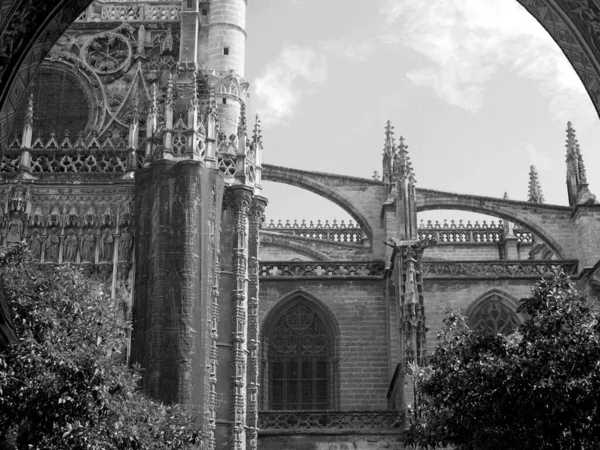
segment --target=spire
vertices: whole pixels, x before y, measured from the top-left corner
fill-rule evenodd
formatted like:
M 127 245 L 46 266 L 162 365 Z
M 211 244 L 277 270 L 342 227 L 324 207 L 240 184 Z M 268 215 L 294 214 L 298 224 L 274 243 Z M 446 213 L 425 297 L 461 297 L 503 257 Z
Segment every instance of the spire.
M 167 85 L 167 89 L 165 101 L 165 107 L 168 108 L 172 108 L 174 99 L 174 95 L 173 90 L 174 85 L 173 76 L 170 72 Z
M 259 116 L 259 114 L 256 114 L 255 119 L 255 124 L 253 129 L 253 133 L 252 140 L 253 144 L 262 149 L 263 147 L 262 139 L 261 122 Z
M 152 115 L 157 115 L 158 113 L 158 108 L 157 87 L 155 82 L 152 86 L 151 99 L 151 103 L 150 112 L 148 112 Z
M 192 90 L 190 94 L 190 107 L 196 109 L 199 107 L 199 99 L 198 76 L 198 72 L 194 71 L 192 75 Z
M 31 93 L 28 100 L 28 104 L 25 117 L 25 124 L 32 126 L 33 125 L 34 115 L 34 100 L 33 93 Z
M 405 177 L 409 179 L 412 183 L 416 182 L 414 175 L 414 173 L 408 152 L 408 145 L 405 144 L 405 139 L 401 136 L 400 136 L 398 148 L 397 150 L 395 168 L 400 178 Z
M 530 171 L 529 178 L 530 176 L 529 187 L 528 202 L 537 203 L 544 203 L 544 198 L 539 180 L 539 176 L 536 168 L 533 164 L 530 167 Z
M 240 117 L 238 127 L 238 138 L 240 138 L 247 135 L 247 126 L 246 111 L 246 107 L 245 103 L 242 103 L 240 109 Z
M 384 184 L 385 194 L 388 196 L 392 189 L 392 178 L 394 171 L 394 157 L 396 150 L 393 127 L 391 122 L 389 119 L 386 123 L 384 149 L 382 160 L 382 180 Z
M 388 155 L 391 157 L 395 154 L 395 148 L 394 127 L 389 119 L 386 123 L 385 132 L 384 155 Z
M 579 144 L 576 138 L 575 132 L 571 122 L 567 122 L 567 141 L 566 145 L 567 151 L 566 158 L 567 170 L 566 177 L 569 205 L 572 206 L 587 204 L 592 204 L 596 203 L 596 198 L 590 191 L 588 187 L 586 172 L 582 154 Z
M 33 141 L 33 135 L 34 113 L 34 97 L 31 93 L 28 99 L 28 103 L 24 121 L 23 136 L 21 144 L 22 148 L 31 148 Z

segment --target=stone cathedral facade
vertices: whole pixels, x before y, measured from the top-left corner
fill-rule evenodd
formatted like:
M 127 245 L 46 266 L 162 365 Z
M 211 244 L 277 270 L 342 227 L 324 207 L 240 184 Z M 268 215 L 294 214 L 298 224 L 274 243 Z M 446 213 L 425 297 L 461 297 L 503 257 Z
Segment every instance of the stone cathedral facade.
M 246 0 L 97 0 L 85 10 L 58 41 L 27 88 L 2 150 L 0 188 L 2 245 L 26 240 L 40 264 L 74 264 L 103 285 L 133 323 L 129 360 L 144 367 L 143 390 L 160 401 L 191 404 L 205 436 L 203 449 L 400 449 L 407 405 L 413 400 L 405 379 L 407 363 L 427 360 L 447 306 L 462 307 L 473 325 L 492 333 L 511 333 L 524 318 L 515 312 L 518 302 L 539 278 L 561 268 L 571 275 L 585 293 L 596 300 L 600 291 L 600 206 L 588 186 L 582 153 L 570 122 L 566 136 L 566 175 L 569 206 L 545 205 L 536 170 L 530 167 L 529 201 L 455 194 L 418 187 L 406 143 L 387 122 L 383 137 L 382 174 L 369 179 L 264 165 L 260 120 L 246 116 L 247 83 L 244 78 Z M 328 223 L 313 217 L 299 223 L 264 221 L 268 206 L 260 185 L 264 179 L 305 188 L 341 206 L 354 220 Z M 418 211 L 455 209 L 492 215 L 500 219 L 488 222 L 418 222 Z

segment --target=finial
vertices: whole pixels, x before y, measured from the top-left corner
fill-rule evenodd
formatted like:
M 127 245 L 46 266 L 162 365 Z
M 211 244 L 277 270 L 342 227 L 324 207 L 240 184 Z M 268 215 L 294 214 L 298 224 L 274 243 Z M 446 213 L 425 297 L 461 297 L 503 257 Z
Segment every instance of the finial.
M 255 119 L 255 123 L 253 131 L 252 143 L 257 146 L 258 145 L 261 149 L 263 144 L 262 141 L 261 120 L 260 122 L 259 114 L 256 114 Z
M 247 128 L 246 111 L 246 107 L 245 103 L 242 102 L 240 109 L 240 117 L 238 127 L 238 137 L 245 136 L 247 135 Z
M 198 78 L 198 73 L 197 71 L 193 71 L 192 76 L 192 91 L 190 97 L 190 105 L 192 109 L 198 108 L 199 104 L 199 99 Z
M 165 103 L 165 107 L 172 107 L 174 99 L 173 87 L 174 85 L 173 77 L 172 73 L 169 73 Z
M 576 136 L 575 130 L 572 126 L 572 123 L 569 121 L 567 124 L 567 142 L 566 146 L 567 150 L 567 156 L 572 155 L 577 155 L 578 150 L 578 146 Z
M 385 154 L 390 155 L 388 156 L 393 156 L 395 152 L 394 128 L 391 121 L 389 119 L 386 123 L 385 132 L 385 139 L 384 150 Z
M 535 166 L 531 164 L 530 169 L 530 174 L 528 202 L 539 203 L 544 203 L 544 198 L 539 180 L 538 172 Z
M 155 82 L 152 86 L 152 94 L 151 92 L 152 97 L 151 101 L 152 103 L 150 110 L 150 114 L 157 115 L 158 113 L 158 105 L 157 90 L 157 86 Z
M 28 99 L 28 104 L 25 119 L 25 123 L 29 125 L 33 125 L 34 113 L 34 98 L 33 93 L 31 93 Z
M 135 90 L 133 95 L 132 102 L 132 123 L 136 123 L 135 124 L 139 123 L 139 99 L 138 92 L 139 91 Z
M 208 88 L 209 97 L 207 102 L 206 111 L 206 117 L 208 118 L 212 118 L 216 120 L 218 112 L 218 111 L 216 104 L 215 93 L 215 88 L 212 84 Z M 218 121 L 217 124 L 218 126 Z
M 410 178 L 411 182 L 416 182 L 414 175 L 411 162 L 408 153 L 408 145 L 406 145 L 404 137 L 400 135 L 395 161 L 395 165 L 397 172 L 400 176 L 404 176 Z

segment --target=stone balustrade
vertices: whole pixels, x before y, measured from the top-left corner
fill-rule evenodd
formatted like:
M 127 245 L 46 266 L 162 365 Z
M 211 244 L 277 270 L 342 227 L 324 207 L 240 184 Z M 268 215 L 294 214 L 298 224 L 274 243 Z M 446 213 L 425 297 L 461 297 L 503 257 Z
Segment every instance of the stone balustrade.
M 384 434 L 388 433 L 395 434 L 401 432 L 405 422 L 403 413 L 398 411 L 295 411 L 259 411 L 259 427 L 261 435 L 290 434 L 300 434 L 304 433 L 317 434 Z
M 263 230 L 276 232 L 306 238 L 343 243 L 347 243 L 364 244 L 368 242 L 368 238 L 358 223 L 354 223 L 351 219 L 347 224 L 343 219 L 339 224 L 335 218 L 330 225 L 328 219 L 323 223 L 319 220 L 315 223 L 311 220 L 308 224 L 303 219 L 300 224 L 296 219 L 291 224 L 289 219 L 284 225 L 280 219 L 277 224 L 271 219 L 270 223 L 262 226 Z

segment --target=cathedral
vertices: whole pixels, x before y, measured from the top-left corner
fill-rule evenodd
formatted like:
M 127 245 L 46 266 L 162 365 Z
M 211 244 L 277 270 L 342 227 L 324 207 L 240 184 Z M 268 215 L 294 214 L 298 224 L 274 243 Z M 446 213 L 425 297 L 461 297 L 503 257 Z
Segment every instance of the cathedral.
M 587 183 L 583 154 L 571 122 L 566 128 L 566 188 L 570 206 L 546 205 L 536 169 L 531 166 L 528 201 L 450 193 L 418 186 L 407 143 L 389 121 L 372 141 L 383 144 L 381 176 L 362 178 L 269 165 L 259 117 L 246 117 L 248 83 L 244 78 L 246 0 L 98 0 L 86 6 L 55 43 L 19 97 L 9 127 L 2 125 L 0 187 L 2 245 L 25 241 L 40 264 L 72 264 L 104 286 L 132 324 L 128 359 L 144 368 L 142 389 L 162 402 L 191 405 L 204 438 L 202 448 L 212 450 L 401 449 L 408 405 L 414 400 L 407 365 L 426 363 L 449 305 L 464 310 L 472 326 L 490 333 L 511 333 L 524 319 L 517 311 L 518 302 L 540 278 L 562 269 L 593 300 L 600 296 L 600 206 Z M 262 191 L 262 181 L 285 183 L 313 192 L 343 208 L 352 221 L 267 222 L 264 218 L 269 204 Z M 461 210 L 496 217 L 488 221 L 419 221 L 416 213 L 433 210 Z

